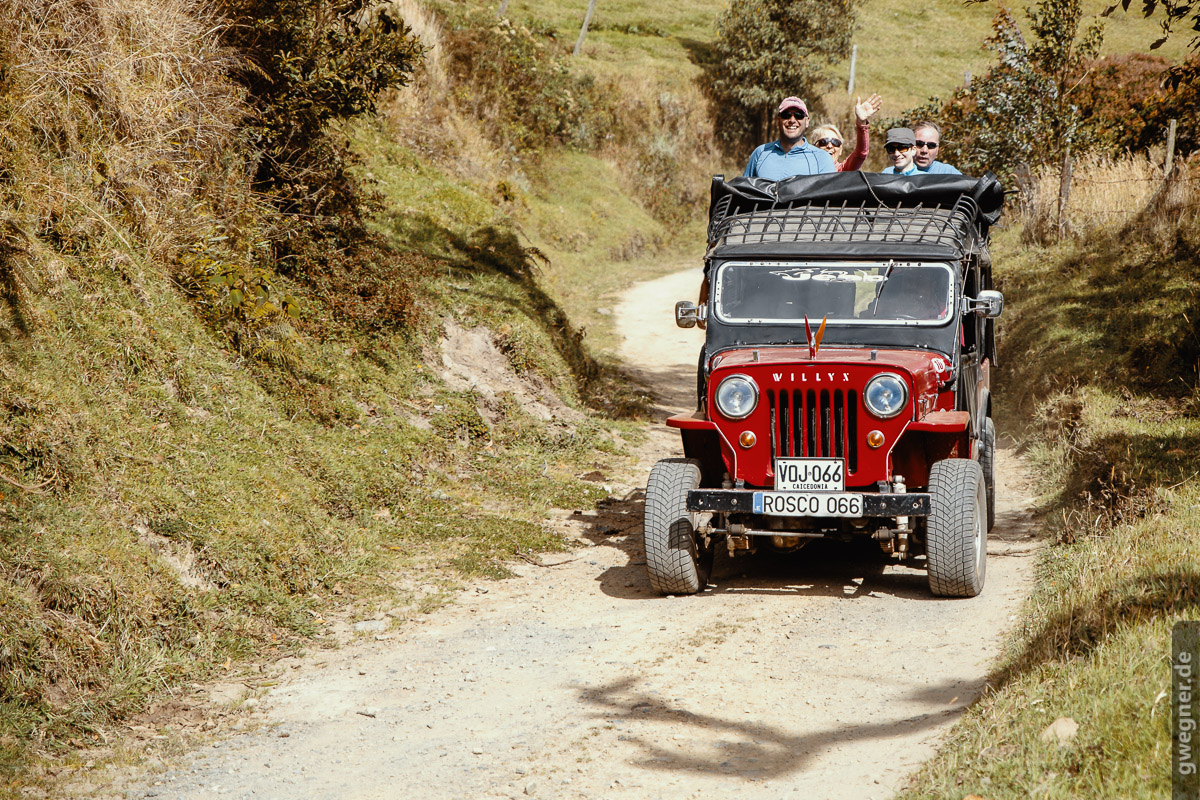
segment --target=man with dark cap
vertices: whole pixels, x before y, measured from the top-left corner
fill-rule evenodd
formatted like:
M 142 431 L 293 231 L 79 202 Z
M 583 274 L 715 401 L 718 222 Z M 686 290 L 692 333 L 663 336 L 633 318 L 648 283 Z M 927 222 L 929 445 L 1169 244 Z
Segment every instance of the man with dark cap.
M 832 158 L 827 152 L 808 143 L 803 135 L 811 120 L 805 102 L 797 97 L 788 97 L 781 102 L 778 108 L 779 139 L 760 146 L 753 150 L 742 176 L 779 180 L 796 175 L 809 175 L 836 172 L 836 166 Z
M 892 128 L 887 131 L 885 143 L 885 149 L 892 164 L 881 171 L 885 174 L 913 175 L 919 172 L 914 160 L 915 146 L 915 135 L 912 129 L 906 128 Z

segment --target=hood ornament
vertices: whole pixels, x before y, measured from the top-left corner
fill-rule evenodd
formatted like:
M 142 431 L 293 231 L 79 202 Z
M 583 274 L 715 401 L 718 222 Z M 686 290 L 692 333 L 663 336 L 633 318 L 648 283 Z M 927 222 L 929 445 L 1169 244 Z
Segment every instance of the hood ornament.
M 828 317 L 826 316 L 822 321 L 814 337 L 807 314 L 804 319 L 806 338 L 808 346 L 810 360 L 815 359 L 820 347 L 826 327 Z

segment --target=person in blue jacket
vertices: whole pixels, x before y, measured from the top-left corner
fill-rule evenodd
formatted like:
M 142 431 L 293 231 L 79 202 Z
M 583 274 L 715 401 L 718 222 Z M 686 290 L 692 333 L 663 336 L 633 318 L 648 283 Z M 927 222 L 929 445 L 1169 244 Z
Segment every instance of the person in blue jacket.
M 787 97 L 778 106 L 779 140 L 761 145 L 753 151 L 743 173 L 744 177 L 758 177 L 777 181 L 796 175 L 808 175 L 837 172 L 832 155 L 806 141 L 804 134 L 811 120 L 805 102 L 797 97 Z
M 935 122 L 928 120 L 922 120 L 913 126 L 915 141 L 915 150 L 913 161 L 918 171 L 922 174 L 961 174 L 957 168 L 937 160 L 940 150 L 941 129 Z

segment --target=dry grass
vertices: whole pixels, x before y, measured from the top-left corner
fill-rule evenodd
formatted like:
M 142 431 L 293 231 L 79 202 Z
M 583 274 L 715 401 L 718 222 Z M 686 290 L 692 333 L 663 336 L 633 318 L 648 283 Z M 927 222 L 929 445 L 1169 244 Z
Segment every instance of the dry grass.
M 11 153 L 32 150 L 41 157 L 18 161 L 20 182 L 7 188 L 16 223 L 31 233 L 53 228 L 66 237 L 100 234 L 100 226 L 127 246 L 134 235 L 159 257 L 196 232 L 196 206 L 202 203 L 224 214 L 238 213 L 250 202 L 240 164 L 232 159 L 240 110 L 240 92 L 223 74 L 231 56 L 218 47 L 219 24 L 202 3 L 191 0 L 31 0 L 11 9 L 6 37 L 12 64 L 6 95 L 17 100 L 0 105 L 0 148 Z
M 265 204 L 250 192 L 241 93 L 225 76 L 235 57 L 218 47 L 219 22 L 191 0 L 0 0 L 0 529 L 0 798 L 18 796 L 40 754 L 55 759 L 102 736 L 162 688 L 204 678 L 222 665 L 301 645 L 324 632 L 316 611 L 385 589 L 383 575 L 444 567 L 450 574 L 499 575 L 505 555 L 559 544 L 539 522 L 546 503 L 577 507 L 596 499 L 596 486 L 573 478 L 614 450 L 605 426 L 587 418 L 548 429 L 513 406 L 484 421 L 474 393 L 447 391 L 424 355 L 435 352 L 436 328 L 304 336 L 332 314 L 333 299 L 292 286 L 306 306 L 292 366 L 245 358 L 179 288 L 180 252 L 237 258 L 266 236 Z M 454 252 L 418 290 L 432 320 L 449 313 L 506 333 L 509 349 L 569 396 L 574 375 L 566 359 L 582 352 L 569 323 L 531 282 L 513 280 L 528 259 L 511 230 L 492 227 L 496 213 L 485 199 L 453 217 L 459 226 L 484 235 L 453 238 Z
M 1129 154 L 1113 157 L 1097 153 L 1090 153 L 1074 160 L 1063 229 L 1064 234 L 1079 240 L 1090 238 L 1102 232 L 1116 232 L 1143 213 L 1152 202 L 1159 208 L 1182 206 L 1188 194 L 1196 190 L 1198 180 L 1196 166 L 1179 159 L 1171 181 L 1164 180 L 1161 155 L 1156 159 L 1154 154 Z M 1021 194 L 1015 206 L 1015 220 L 1022 228 L 1022 241 L 1027 244 L 1048 244 L 1059 239 L 1059 206 L 1061 169 L 1057 166 L 1045 166 L 1026 179 L 1018 178 Z M 1149 219 L 1176 224 L 1160 215 L 1148 215 Z

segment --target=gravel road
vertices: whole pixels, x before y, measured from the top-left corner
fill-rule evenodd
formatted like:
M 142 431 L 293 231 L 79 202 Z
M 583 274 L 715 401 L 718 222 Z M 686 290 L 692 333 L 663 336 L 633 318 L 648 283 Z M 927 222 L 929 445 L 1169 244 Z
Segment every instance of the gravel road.
M 981 691 L 988 667 L 1031 584 L 1034 551 L 1028 482 L 1022 463 L 1008 450 L 999 450 L 997 524 L 989 544 L 988 584 L 980 597 L 968 600 L 933 599 L 922 571 L 885 564 L 860 550 L 815 544 L 788 558 L 718 559 L 711 589 L 695 597 L 658 598 L 649 589 L 640 541 L 641 489 L 655 459 L 680 454 L 677 434 L 656 423 L 629 475 L 608 477 L 614 497 L 596 509 L 565 510 L 553 521 L 580 544 L 574 552 L 548 556 L 544 566 L 517 563 L 518 578 L 465 589 L 451 606 L 390 631 L 386 620 L 361 626 L 358 642 L 279 666 L 276 685 L 237 716 L 241 730 L 174 760 L 168 769 L 120 783 L 113 796 L 136 798 L 558 798 L 886 798 L 928 757 L 947 728 Z M 699 273 L 694 269 L 631 288 L 616 309 L 620 329 L 633 332 L 621 352 L 660 397 L 659 418 L 691 404 L 700 332 L 677 330 L 671 317 L 674 300 L 695 297 Z

